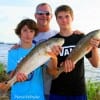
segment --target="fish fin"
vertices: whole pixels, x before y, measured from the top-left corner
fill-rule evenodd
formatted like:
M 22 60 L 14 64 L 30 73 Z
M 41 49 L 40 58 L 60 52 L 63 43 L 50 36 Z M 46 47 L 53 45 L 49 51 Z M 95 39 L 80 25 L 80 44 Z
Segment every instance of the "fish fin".
M 7 82 L 3 82 L 1 83 L 0 84 L 0 90 L 3 92 L 7 92 L 9 89 L 10 88 L 10 84 Z

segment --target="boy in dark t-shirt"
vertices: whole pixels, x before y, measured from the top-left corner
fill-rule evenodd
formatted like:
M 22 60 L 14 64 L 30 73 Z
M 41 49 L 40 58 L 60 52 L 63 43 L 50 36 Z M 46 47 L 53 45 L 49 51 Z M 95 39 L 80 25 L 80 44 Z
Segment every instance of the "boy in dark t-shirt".
M 49 100 L 87 100 L 85 85 L 84 68 L 84 57 L 75 64 L 70 59 L 66 59 L 67 57 L 75 46 L 80 39 L 84 37 L 84 35 L 82 34 L 78 34 L 80 35 L 73 34 L 72 27 L 73 17 L 73 13 L 72 9 L 68 6 L 66 5 L 62 5 L 57 8 L 55 12 L 57 22 L 60 28 L 60 30 L 59 34 L 56 34 L 53 38 L 57 37 L 58 38 L 64 38 L 65 42 L 62 47 L 62 51 L 61 52 L 58 56 L 57 62 L 58 60 L 57 67 L 58 67 L 62 65 L 64 66 L 64 72 L 61 73 L 57 78 L 52 80 L 52 82 L 51 87 Z M 91 51 L 91 52 L 86 55 L 86 56 L 94 67 L 97 67 L 98 63 L 100 59 L 98 52 L 98 50 L 97 46 L 98 46 L 100 41 L 95 39 L 92 39 L 90 42 L 92 46 Z M 54 64 L 49 64 L 48 67 L 53 66 L 51 70 L 48 70 L 48 72 L 52 70 L 53 70 Z M 95 45 L 96 43 L 96 47 Z

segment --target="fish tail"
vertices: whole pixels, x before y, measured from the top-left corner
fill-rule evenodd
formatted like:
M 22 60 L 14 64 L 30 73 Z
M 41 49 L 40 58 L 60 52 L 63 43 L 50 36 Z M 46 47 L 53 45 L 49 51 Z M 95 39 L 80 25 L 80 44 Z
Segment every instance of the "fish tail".
M 3 92 L 7 92 L 9 89 L 11 85 L 9 85 L 11 84 L 7 82 L 4 82 L 0 83 L 0 90 Z

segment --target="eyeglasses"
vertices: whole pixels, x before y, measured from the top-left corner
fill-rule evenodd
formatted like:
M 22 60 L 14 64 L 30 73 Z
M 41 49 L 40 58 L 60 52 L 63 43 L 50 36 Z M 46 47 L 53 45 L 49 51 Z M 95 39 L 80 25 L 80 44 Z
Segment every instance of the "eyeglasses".
M 49 16 L 51 13 L 47 11 L 37 11 L 36 14 L 40 15 L 44 15 Z

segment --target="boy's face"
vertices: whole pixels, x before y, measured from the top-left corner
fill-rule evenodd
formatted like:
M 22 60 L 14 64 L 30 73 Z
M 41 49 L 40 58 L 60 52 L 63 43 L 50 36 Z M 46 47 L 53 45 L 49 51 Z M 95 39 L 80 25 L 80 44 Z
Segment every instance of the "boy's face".
M 35 35 L 35 30 L 29 29 L 27 25 L 23 26 L 23 28 L 21 30 L 21 35 L 20 36 L 21 42 L 26 43 L 31 43 Z
M 60 28 L 63 29 L 67 29 L 71 27 L 72 27 L 72 23 L 73 19 L 70 13 L 68 12 L 62 11 L 58 13 L 56 17 L 57 22 Z

